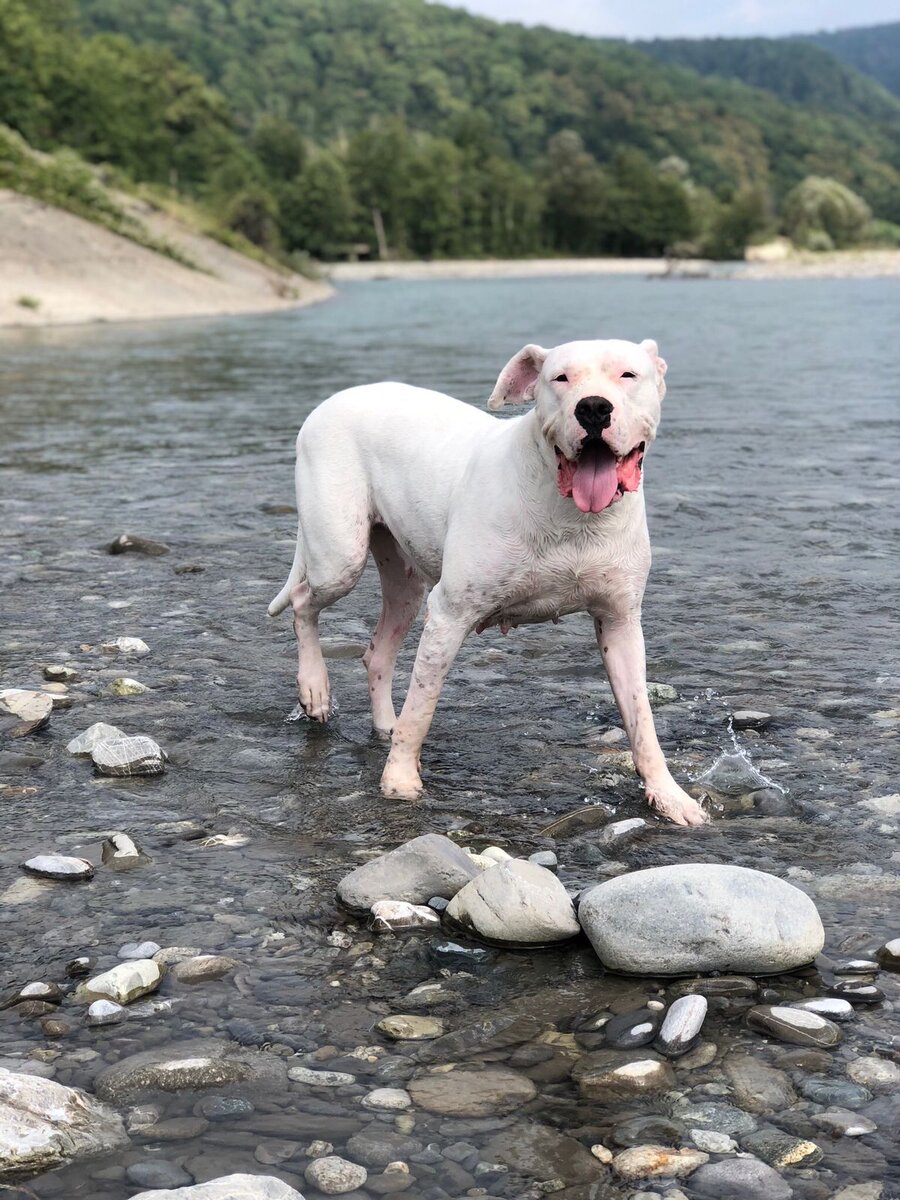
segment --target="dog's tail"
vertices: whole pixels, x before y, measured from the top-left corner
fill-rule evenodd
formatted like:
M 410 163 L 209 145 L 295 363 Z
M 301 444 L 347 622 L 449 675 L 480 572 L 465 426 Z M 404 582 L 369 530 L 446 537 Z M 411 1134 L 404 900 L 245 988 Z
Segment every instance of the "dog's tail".
M 303 579 L 305 572 L 305 565 L 299 528 L 293 562 L 286 583 L 282 589 L 269 605 L 267 611 L 269 616 L 274 617 L 287 608 L 290 602 L 290 594 L 293 588 Z

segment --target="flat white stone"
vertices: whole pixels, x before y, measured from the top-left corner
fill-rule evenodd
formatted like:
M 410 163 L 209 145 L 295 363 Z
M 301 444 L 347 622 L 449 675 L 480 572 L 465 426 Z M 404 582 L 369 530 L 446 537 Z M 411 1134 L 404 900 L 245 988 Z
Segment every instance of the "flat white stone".
M 102 741 L 119 740 L 126 736 L 121 730 L 114 726 L 102 722 L 98 722 L 93 724 L 81 734 L 69 741 L 66 747 L 68 753 L 78 756 L 90 756 L 95 746 Z
M 297 1065 L 288 1069 L 288 1078 L 295 1082 L 303 1083 L 310 1086 L 325 1087 L 337 1087 L 350 1085 L 356 1082 L 355 1076 L 349 1073 L 334 1071 L 320 1071 Z
M 119 637 L 110 641 L 101 643 L 100 650 L 106 654 L 120 654 L 127 657 L 143 657 L 151 653 L 150 647 L 139 637 Z
M 86 981 L 78 990 L 77 994 L 80 998 L 90 1000 L 98 998 L 105 998 L 124 1005 L 157 989 L 162 979 L 164 971 L 160 965 L 151 959 L 139 959 L 124 962 Z
M 411 1095 L 404 1089 L 394 1088 L 377 1088 L 367 1094 L 362 1101 L 363 1108 L 388 1111 L 401 1111 L 410 1107 L 412 1103 Z
M 164 758 L 162 750 L 154 740 L 146 736 L 136 736 L 102 741 L 95 745 L 92 752 L 92 760 L 95 768 L 100 774 L 116 777 L 162 774 L 164 767 Z
M 36 855 L 25 862 L 23 867 L 30 872 L 47 878 L 73 880 L 82 879 L 90 879 L 94 873 L 94 866 L 85 859 L 55 854 Z

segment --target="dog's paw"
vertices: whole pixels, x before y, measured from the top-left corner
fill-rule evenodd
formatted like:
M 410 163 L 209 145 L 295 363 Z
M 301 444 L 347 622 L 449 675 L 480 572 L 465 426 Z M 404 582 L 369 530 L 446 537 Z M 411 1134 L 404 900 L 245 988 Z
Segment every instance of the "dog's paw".
M 709 817 L 699 803 L 674 783 L 667 786 L 659 787 L 646 786 L 646 793 L 650 806 L 661 815 L 679 825 L 694 826 L 708 823 Z
M 422 794 L 424 789 L 420 775 L 412 767 L 393 763 L 389 760 L 385 767 L 381 779 L 381 792 L 388 799 L 417 800 Z

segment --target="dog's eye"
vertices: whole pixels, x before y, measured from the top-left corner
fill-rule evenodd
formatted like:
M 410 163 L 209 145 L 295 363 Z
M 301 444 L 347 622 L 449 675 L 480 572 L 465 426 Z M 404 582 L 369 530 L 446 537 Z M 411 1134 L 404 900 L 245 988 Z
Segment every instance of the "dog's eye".
M 555 382 L 568 382 L 568 376 L 564 373 L 556 377 L 551 381 Z
M 632 379 L 636 378 L 636 374 L 630 371 L 626 371 L 622 373 L 621 378 L 626 379 Z

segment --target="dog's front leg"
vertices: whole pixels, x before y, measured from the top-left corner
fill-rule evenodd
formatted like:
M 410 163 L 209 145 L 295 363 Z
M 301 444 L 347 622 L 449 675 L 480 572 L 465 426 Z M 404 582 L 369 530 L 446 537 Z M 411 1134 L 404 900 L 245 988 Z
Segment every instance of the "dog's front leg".
M 442 604 L 438 585 L 429 598 L 426 620 L 416 657 L 409 689 L 400 715 L 392 733 L 391 748 L 381 781 L 381 790 L 386 797 L 412 800 L 421 795 L 423 787 L 420 775 L 420 755 L 423 742 L 428 732 L 445 678 L 471 625 L 471 621 L 450 614 Z
M 678 824 L 694 825 L 703 823 L 707 818 L 700 805 L 675 782 L 669 770 L 657 738 L 646 686 L 646 665 L 644 641 L 639 615 L 635 613 L 622 617 L 595 617 L 595 630 L 612 689 L 630 742 L 636 770 L 641 778 L 651 807 Z

